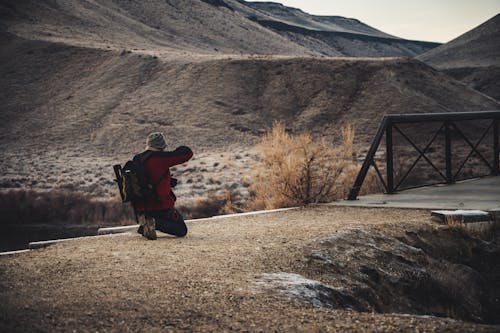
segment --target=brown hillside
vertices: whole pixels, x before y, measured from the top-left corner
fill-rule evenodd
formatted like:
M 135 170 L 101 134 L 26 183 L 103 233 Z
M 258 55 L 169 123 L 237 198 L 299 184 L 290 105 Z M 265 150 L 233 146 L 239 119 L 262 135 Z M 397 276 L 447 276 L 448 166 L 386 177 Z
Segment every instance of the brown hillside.
M 134 49 L 146 52 L 173 54 L 177 55 L 195 51 L 199 53 L 219 53 L 296 54 L 310 54 L 315 53 L 292 42 L 225 7 L 214 6 L 200 0 L 188 0 L 166 1 L 154 0 L 145 2 L 135 1 L 118 1 L 100 0 L 91 2 L 78 0 L 60 1 L 31 1 L 5 0 L 0 5 L 0 20 L 7 31 L 24 38 L 49 41 L 96 48 Z
M 332 140 L 338 139 L 339 125 L 352 121 L 357 131 L 355 144 L 358 151 L 365 151 L 384 113 L 436 112 L 497 109 L 499 104 L 454 81 L 418 61 L 395 58 L 376 59 L 360 58 L 322 58 L 311 56 L 321 51 L 313 39 L 308 47 L 303 47 L 268 29 L 247 16 L 254 8 L 241 1 L 107 1 L 6 1 L 0 3 L 0 130 L 0 147 L 4 157 L 0 165 L 5 171 L 0 178 L 0 188 L 22 187 L 78 189 L 100 195 L 115 193 L 111 169 L 113 163 L 125 161 L 130 155 L 143 149 L 144 136 L 154 129 L 167 133 L 171 149 L 180 144 L 193 146 L 198 160 L 176 172 L 185 179 L 178 191 L 206 195 L 208 189 L 243 187 L 241 179 L 255 159 L 249 148 L 275 120 L 283 120 L 292 132 L 309 131 Z M 273 10 L 260 11 L 275 21 L 288 15 L 287 24 L 299 24 L 308 29 L 323 27 L 331 33 L 361 34 L 373 44 L 380 33 L 355 20 L 317 17 L 282 6 L 279 15 Z M 275 54 L 271 56 L 253 56 L 249 53 Z M 321 42 L 327 49 L 332 45 Z
M 208 57 L 177 60 L 140 54 L 69 46 L 55 43 L 29 41 L 4 34 L 0 56 L 0 77 L 2 112 L 0 147 L 4 153 L 2 167 L 7 171 L 2 177 L 2 187 L 31 185 L 38 188 L 40 179 L 47 182 L 44 187 L 72 183 L 71 187 L 91 190 L 101 186 L 113 186 L 109 181 L 112 161 L 121 161 L 143 148 L 143 139 L 149 131 L 158 129 L 166 132 L 171 147 L 181 144 L 189 145 L 213 164 L 221 161 L 220 153 L 235 156 L 237 151 L 245 152 L 276 119 L 283 120 L 288 128 L 296 132 L 309 130 L 318 135 L 333 139 L 337 138 L 340 124 L 352 121 L 357 131 L 356 146 L 363 150 L 371 139 L 383 115 L 389 113 L 466 111 L 498 109 L 499 103 L 466 87 L 418 61 L 397 58 L 381 60 L 346 58 L 234 57 Z M 79 180 L 83 174 L 88 176 L 86 183 Z M 52 176 L 45 176 L 49 164 Z M 220 170 L 213 168 L 216 176 Z M 243 167 L 249 166 L 242 159 Z
M 334 59 L 255 57 L 197 59 L 187 62 L 180 60 L 173 61 L 132 53 L 122 53 L 13 39 L 1 52 L 2 87 L 6 87 L 0 101 L 3 105 L 3 145 L 17 138 L 19 144 L 36 149 L 42 145 L 55 145 L 66 148 L 74 143 L 64 141 L 70 137 L 89 146 L 81 148 L 99 152 L 118 152 L 124 149 L 138 149 L 137 138 L 142 138 L 151 127 L 160 127 L 180 142 L 189 142 L 196 147 L 210 149 L 224 146 L 228 143 L 248 144 L 276 119 L 282 119 L 293 131 L 310 130 L 333 138 L 338 124 L 353 121 L 364 141 L 371 138 L 382 116 L 387 113 L 439 112 L 496 109 L 497 103 L 457 83 L 447 80 L 445 76 L 418 61 L 397 58 L 380 60 L 338 58 Z M 117 139 L 124 132 L 131 134 L 127 138 Z
M 454 78 L 463 82 L 471 87 L 500 101 L 500 13 L 494 17 L 476 28 L 447 43 L 428 52 L 417 58 L 443 71 Z
M 500 13 L 486 22 L 453 40 L 430 51 L 417 58 L 437 68 L 442 69 L 477 67 L 500 66 Z
M 80 0 L 48 1 L 4 0 L 0 5 L 0 28 L 24 38 L 106 49 L 132 49 L 145 53 L 164 54 L 185 56 L 191 52 L 206 54 L 258 54 L 352 56 L 404 56 L 413 57 L 437 46 L 439 44 L 405 40 L 385 34 L 357 20 L 340 17 L 322 17 L 310 15 L 292 8 L 276 4 L 280 11 L 265 9 L 269 4 L 256 5 L 242 1 L 231 0 L 125 1 L 96 0 L 91 2 Z
M 269 2 L 248 2 L 236 0 L 225 0 L 234 10 L 239 12 L 246 17 L 298 44 L 327 56 L 381 57 L 386 56 L 400 56 L 413 57 L 441 45 L 436 43 L 406 40 L 386 34 L 355 19 L 336 16 L 319 16 L 306 13 L 299 9 L 285 6 L 279 3 Z

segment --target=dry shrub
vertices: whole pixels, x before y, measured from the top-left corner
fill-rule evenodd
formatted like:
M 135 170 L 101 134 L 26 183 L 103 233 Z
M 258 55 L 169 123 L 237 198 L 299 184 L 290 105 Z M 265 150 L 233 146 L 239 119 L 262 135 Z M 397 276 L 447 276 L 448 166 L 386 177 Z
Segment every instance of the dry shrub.
M 342 197 L 346 198 L 356 179 L 358 175 L 361 168 L 361 165 L 356 164 L 353 162 L 346 167 L 340 179 L 340 185 L 338 188 L 342 190 Z M 382 192 L 384 188 L 377 175 L 375 170 L 372 168 L 370 168 L 367 173 L 363 182 L 362 186 L 358 195 L 364 195 Z
M 461 232 L 471 237 L 487 241 L 491 241 L 498 238 L 498 234 L 497 230 L 499 225 L 498 221 L 494 220 L 490 222 L 476 223 L 465 223 L 463 219 L 451 216 L 447 216 L 445 221 L 448 226 Z
M 60 190 L 55 190 L 44 192 L 40 192 L 21 189 L 23 190 L 12 190 L 5 192 L 0 192 L 0 224 L 7 224 L 23 225 L 44 224 L 54 224 L 77 225 L 81 224 L 92 225 L 105 225 L 128 224 L 134 223 L 133 218 L 133 211 L 129 205 L 124 205 L 117 200 L 108 200 L 106 201 L 93 199 L 88 195 L 82 193 Z
M 186 219 L 191 219 L 204 218 L 213 216 L 244 212 L 243 211 L 242 197 L 237 193 L 228 190 L 222 193 L 212 192 L 213 193 L 208 193 L 206 197 L 195 198 L 192 200 L 179 205 L 178 208 Z
M 337 147 L 333 147 L 323 139 L 315 141 L 308 132 L 296 136 L 292 136 L 286 133 L 284 125 L 280 122 L 276 122 L 270 132 L 265 135 L 256 148 L 261 157 L 261 163 L 257 168 L 254 183 L 251 188 L 255 195 L 250 209 L 270 209 L 282 207 L 301 206 L 315 203 L 330 202 L 342 196 L 344 191 L 338 189 L 339 181 L 344 169 L 352 163 L 352 144 L 355 130 L 349 125 L 342 128 L 342 143 Z

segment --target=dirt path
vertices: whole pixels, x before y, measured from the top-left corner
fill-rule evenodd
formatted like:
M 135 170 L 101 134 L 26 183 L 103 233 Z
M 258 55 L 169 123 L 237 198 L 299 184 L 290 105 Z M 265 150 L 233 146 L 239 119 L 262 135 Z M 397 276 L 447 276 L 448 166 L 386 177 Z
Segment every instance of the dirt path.
M 188 238 L 177 239 L 161 234 L 157 241 L 147 241 L 138 235 L 74 241 L 19 255 L 0 258 L 0 331 L 90 332 L 241 331 L 365 332 L 412 331 L 455 331 L 498 332 L 498 326 L 487 326 L 434 317 L 365 313 L 312 307 L 272 294 L 260 292 L 255 283 L 262 273 L 281 272 L 300 272 L 304 248 L 313 241 L 345 228 L 369 226 L 388 227 L 394 223 L 428 223 L 430 214 L 425 211 L 324 207 L 319 207 L 283 212 L 191 223 Z

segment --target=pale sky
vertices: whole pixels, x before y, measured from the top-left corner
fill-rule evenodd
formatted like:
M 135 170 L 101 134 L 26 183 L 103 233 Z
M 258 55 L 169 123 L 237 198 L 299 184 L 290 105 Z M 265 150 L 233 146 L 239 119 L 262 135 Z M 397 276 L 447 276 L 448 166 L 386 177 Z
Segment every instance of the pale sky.
M 358 19 L 362 22 L 389 34 L 408 39 L 441 42 L 447 42 L 468 31 L 500 13 L 500 0 L 275 0 L 275 1 L 291 7 L 299 8 L 308 13 L 318 15 L 335 15 Z M 263 0 L 250 0 L 254 1 L 265 1 Z

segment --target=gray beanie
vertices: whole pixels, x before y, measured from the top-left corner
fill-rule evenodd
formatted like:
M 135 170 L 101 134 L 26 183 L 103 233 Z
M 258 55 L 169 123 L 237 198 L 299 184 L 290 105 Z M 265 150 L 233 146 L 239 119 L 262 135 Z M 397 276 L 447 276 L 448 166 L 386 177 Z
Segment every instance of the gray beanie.
M 146 144 L 151 148 L 155 149 L 159 149 L 161 150 L 165 148 L 167 146 L 165 138 L 162 132 L 153 132 L 148 135 Z

